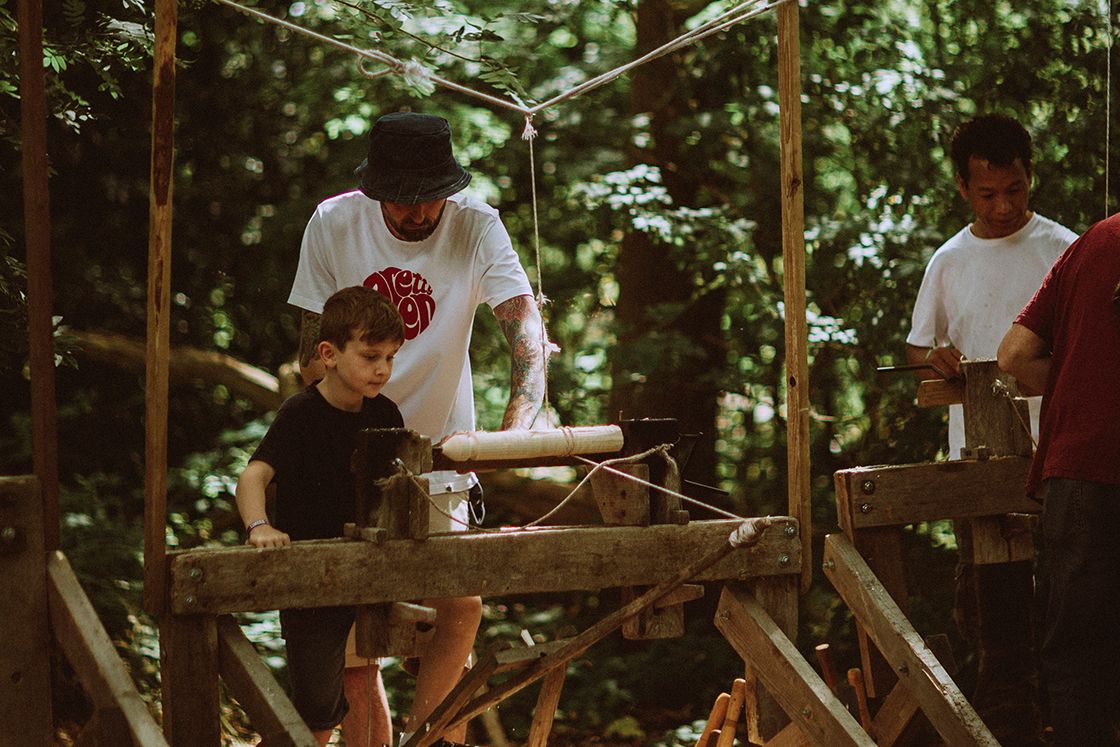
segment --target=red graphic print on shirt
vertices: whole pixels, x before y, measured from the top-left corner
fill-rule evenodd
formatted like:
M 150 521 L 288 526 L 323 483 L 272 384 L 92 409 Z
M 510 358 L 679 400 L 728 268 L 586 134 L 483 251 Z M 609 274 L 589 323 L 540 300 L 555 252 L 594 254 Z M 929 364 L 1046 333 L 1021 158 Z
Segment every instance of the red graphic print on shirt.
M 415 272 L 394 267 L 388 267 L 368 276 L 362 284 L 366 287 L 372 288 L 388 298 L 396 305 L 403 318 L 406 340 L 414 339 L 428 327 L 434 317 L 436 304 L 432 296 L 432 287 L 428 281 Z

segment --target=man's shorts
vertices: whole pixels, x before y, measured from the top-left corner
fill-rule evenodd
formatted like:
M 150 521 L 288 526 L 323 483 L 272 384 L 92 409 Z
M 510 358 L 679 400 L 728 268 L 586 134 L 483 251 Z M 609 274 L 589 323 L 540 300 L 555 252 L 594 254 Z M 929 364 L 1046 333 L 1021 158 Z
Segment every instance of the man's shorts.
M 329 607 L 325 608 L 280 610 L 282 634 L 286 643 L 289 676 L 292 688 L 292 697 L 295 707 L 310 729 L 316 731 L 331 729 L 342 721 L 349 708 L 344 692 L 343 679 L 347 633 L 353 627 L 354 607 Z
M 449 493 L 438 493 L 430 496 L 435 504 L 429 503 L 429 534 L 467 531 L 469 520 L 469 490 Z M 354 628 L 351 628 L 346 642 L 345 657 L 346 668 L 364 667 L 369 663 L 376 664 L 376 661 L 367 662 L 366 658 L 357 656 Z M 448 517 L 445 513 L 451 515 L 454 519 Z M 437 510 L 437 505 L 443 512 Z

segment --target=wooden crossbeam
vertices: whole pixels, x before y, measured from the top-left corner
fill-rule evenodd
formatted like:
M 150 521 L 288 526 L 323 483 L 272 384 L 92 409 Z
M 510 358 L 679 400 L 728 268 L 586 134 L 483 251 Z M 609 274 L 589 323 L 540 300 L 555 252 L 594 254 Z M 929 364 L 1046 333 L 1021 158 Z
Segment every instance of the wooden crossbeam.
M 265 744 L 271 747 L 317 747 L 318 743 L 286 694 L 242 630 L 240 626 L 231 616 L 221 616 L 217 622 L 220 674 L 230 693 L 239 703 Z
M 917 407 L 931 407 L 955 404 L 962 404 L 964 397 L 964 387 L 962 381 L 949 381 L 941 379 L 919 381 L 917 392 Z
M 800 731 L 818 745 L 857 745 L 871 747 L 874 743 L 769 615 L 747 590 L 737 585 L 729 584 L 724 588 L 716 615 L 716 626 L 742 658 L 750 662 L 769 691 L 797 726 Z
M 653 584 L 678 570 L 681 558 L 697 557 L 726 539 L 739 520 L 718 520 L 646 527 L 595 527 L 429 537 L 427 541 L 389 540 L 382 544 L 341 540 L 298 542 L 287 548 L 260 550 L 244 547 L 178 552 L 171 555 L 171 607 L 178 614 L 223 614 L 240 611 L 360 604 L 451 596 L 488 596 Z M 795 520 L 777 516 L 775 525 L 753 547 L 736 549 L 697 577 L 697 582 L 799 573 L 802 558 Z M 444 569 L 433 575 L 430 568 Z
M 1038 503 L 1026 497 L 1023 490 L 1030 461 L 1027 457 L 1014 456 L 977 460 L 966 460 L 895 466 L 859 467 L 836 472 L 834 476 L 837 495 L 838 521 L 849 537 L 857 529 L 900 525 L 951 518 L 967 518 L 1012 513 L 1037 513 L 1041 508 Z
M 845 535 L 831 534 L 826 536 L 823 565 L 825 574 L 856 616 L 922 709 L 942 738 L 956 747 L 979 745 L 998 747 L 998 743 L 936 657 L 923 641 Z
M 47 564 L 48 589 L 51 623 L 55 638 L 80 679 L 84 690 L 98 708 L 117 710 L 127 726 L 127 730 L 134 744 L 147 746 L 168 745 L 162 732 L 137 690 L 112 642 L 64 555 L 57 550 L 49 554 Z

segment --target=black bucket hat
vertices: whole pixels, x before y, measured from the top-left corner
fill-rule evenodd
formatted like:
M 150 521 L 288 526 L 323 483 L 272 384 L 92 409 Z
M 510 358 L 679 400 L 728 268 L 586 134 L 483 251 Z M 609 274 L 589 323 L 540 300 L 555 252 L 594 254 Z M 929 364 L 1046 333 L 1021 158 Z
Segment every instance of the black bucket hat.
M 414 113 L 394 113 L 380 117 L 374 124 L 370 134 L 368 157 L 354 172 L 360 179 L 360 189 L 368 198 L 386 202 L 413 204 L 444 198 L 461 191 L 471 180 L 471 174 L 465 171 L 456 160 L 452 150 L 450 125 L 439 116 Z

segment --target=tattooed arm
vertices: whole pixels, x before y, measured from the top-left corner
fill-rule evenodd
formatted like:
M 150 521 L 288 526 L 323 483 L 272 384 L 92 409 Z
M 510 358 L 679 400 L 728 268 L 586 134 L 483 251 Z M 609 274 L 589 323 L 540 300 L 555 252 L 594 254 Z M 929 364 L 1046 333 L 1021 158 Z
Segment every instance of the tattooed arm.
M 547 344 L 541 317 L 535 301 L 531 296 L 523 295 L 505 301 L 494 308 L 494 313 L 511 349 L 511 378 L 509 402 L 502 421 L 502 429 L 529 429 L 542 408 L 545 384 L 545 348 Z
M 317 347 L 319 339 L 321 314 L 303 310 L 301 314 L 300 339 L 298 352 L 300 371 L 304 384 L 308 385 L 323 377 L 325 373 L 325 369 L 319 356 Z

